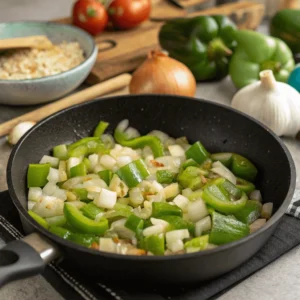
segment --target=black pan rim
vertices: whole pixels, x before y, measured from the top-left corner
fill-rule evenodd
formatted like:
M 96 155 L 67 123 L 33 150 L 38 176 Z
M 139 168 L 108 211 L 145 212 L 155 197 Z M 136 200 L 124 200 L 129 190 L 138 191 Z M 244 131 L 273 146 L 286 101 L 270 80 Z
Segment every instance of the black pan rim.
M 10 155 L 7 167 L 7 178 L 8 190 L 11 198 L 19 213 L 35 228 L 37 232 L 40 232 L 49 239 L 60 245 L 82 251 L 92 255 L 98 255 L 112 259 L 121 260 L 135 260 L 147 262 L 170 260 L 172 261 L 193 259 L 200 256 L 204 256 L 219 252 L 223 252 L 247 242 L 262 234 L 268 229 L 279 222 L 285 213 L 294 193 L 296 182 L 296 170 L 294 162 L 288 148 L 276 134 L 263 124 L 250 116 L 235 109 L 229 106 L 204 99 L 187 97 L 174 95 L 146 94 L 141 95 L 123 95 L 100 98 L 84 103 L 75 105 L 50 115 L 39 122 L 27 132 L 22 137 L 14 147 Z M 186 101 L 198 101 L 236 113 L 246 118 L 260 126 L 270 134 L 282 148 L 288 160 L 290 169 L 289 188 L 286 196 L 282 204 L 275 213 L 261 229 L 237 241 L 222 245 L 210 250 L 203 251 L 186 254 L 165 256 L 143 256 L 125 255 L 103 252 L 76 244 L 63 239 L 51 233 L 32 219 L 25 208 L 20 203 L 13 187 L 13 181 L 11 172 L 11 168 L 13 164 L 16 153 L 26 138 L 38 127 L 59 115 L 71 110 L 89 105 L 92 103 L 103 101 L 116 101 L 120 99 L 136 97 L 146 98 L 151 97 L 158 97 L 162 98 L 171 96 Z

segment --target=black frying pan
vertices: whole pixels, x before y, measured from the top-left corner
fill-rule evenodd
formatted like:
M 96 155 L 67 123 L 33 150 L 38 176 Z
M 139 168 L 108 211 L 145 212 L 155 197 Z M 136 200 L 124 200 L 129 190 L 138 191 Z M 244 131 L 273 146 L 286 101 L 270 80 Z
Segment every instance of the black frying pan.
M 282 141 L 266 128 L 253 119 L 230 108 L 207 101 L 174 96 L 145 95 L 141 96 L 122 96 L 98 100 L 66 109 L 47 118 L 30 130 L 14 148 L 10 157 L 7 170 L 9 193 L 19 212 L 24 229 L 28 234 L 34 231 L 39 234 L 30 235 L 23 240 L 9 244 L 0 251 L 0 256 L 12 252 L 19 256 L 19 260 L 13 264 L 0 268 L 0 285 L 12 280 L 39 273 L 50 260 L 61 255 L 70 266 L 100 279 L 125 280 L 132 277 L 135 284 L 140 281 L 155 284 L 186 284 L 211 279 L 232 270 L 253 256 L 267 241 L 285 212 L 294 192 L 295 182 L 295 169 L 292 158 Z M 110 122 L 109 131 L 113 130 L 120 121 L 126 118 L 130 120 L 130 125 L 137 128 L 142 134 L 155 129 L 161 130 L 174 137 L 187 136 L 191 142 L 200 140 L 210 152 L 226 151 L 239 153 L 251 159 L 259 169 L 257 185 L 261 189 L 264 201 L 274 203 L 274 214 L 264 227 L 252 234 L 238 241 L 210 250 L 196 253 L 164 257 L 150 256 L 127 256 L 105 253 L 83 247 L 60 238 L 50 233 L 30 218 L 26 210 L 27 195 L 26 182 L 27 167 L 29 163 L 36 163 L 57 144 L 68 143 L 91 134 L 100 119 Z

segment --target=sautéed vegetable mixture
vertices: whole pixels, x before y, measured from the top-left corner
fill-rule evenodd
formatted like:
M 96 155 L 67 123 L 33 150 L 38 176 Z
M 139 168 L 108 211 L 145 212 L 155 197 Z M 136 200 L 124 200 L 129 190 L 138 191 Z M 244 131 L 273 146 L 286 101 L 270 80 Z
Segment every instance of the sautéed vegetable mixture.
M 58 145 L 53 148 L 52 156 L 44 155 L 38 164 L 30 164 L 27 172 L 28 198 L 28 212 L 38 223 L 59 237 L 84 246 L 102 251 L 130 255 L 172 255 L 202 251 L 238 240 L 261 228 L 271 216 L 273 207 L 272 203 L 262 204 L 261 192 L 255 188 L 254 183 L 258 170 L 247 158 L 235 153 L 209 153 L 200 141 L 190 144 L 186 137 L 173 138 L 160 131 L 155 130 L 142 137 L 136 129 L 129 127 L 128 120 L 124 120 L 115 128 L 113 136 L 104 132 L 110 124 L 101 121 L 96 128 L 92 137 L 86 137 L 69 145 Z

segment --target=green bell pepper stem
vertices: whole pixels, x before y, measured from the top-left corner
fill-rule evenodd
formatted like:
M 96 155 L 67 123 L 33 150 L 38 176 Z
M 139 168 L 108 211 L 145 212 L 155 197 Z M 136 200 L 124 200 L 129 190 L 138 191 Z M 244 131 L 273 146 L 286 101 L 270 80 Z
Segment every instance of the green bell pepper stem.
M 246 158 L 238 154 L 233 154 L 233 159 L 231 167 L 232 172 L 237 176 L 250 181 L 256 180 L 255 179 L 258 172 L 256 167 L 255 167 L 253 163 Z
M 191 235 L 194 235 L 195 230 L 195 226 L 194 223 L 184 219 L 182 217 L 173 215 L 163 215 L 158 218 L 161 219 L 169 223 L 168 228 L 167 226 L 167 231 L 170 231 L 182 229 L 188 229 Z
M 68 158 L 68 154 L 67 145 L 63 144 L 59 145 L 58 145 L 53 148 L 53 156 L 59 158 L 61 160 L 66 160 Z
M 202 195 L 202 199 L 213 208 L 218 211 L 225 214 L 230 214 L 234 213 L 238 211 L 245 206 L 245 205 L 247 201 L 247 197 L 245 193 L 243 192 L 241 197 L 239 200 L 233 201 L 230 200 L 229 196 L 224 193 L 218 186 L 213 184 L 214 185 L 210 185 L 205 188 Z
M 109 125 L 109 123 L 108 122 L 100 121 L 96 128 L 95 129 L 93 136 L 95 137 L 99 137 L 100 138 L 102 136 Z
M 176 176 L 176 174 L 171 172 L 167 170 L 158 170 L 156 173 L 156 177 L 158 182 L 162 184 L 169 184 L 173 182 Z
M 117 142 L 118 143 L 123 146 L 129 147 L 135 149 L 139 148 L 143 148 L 148 145 L 151 149 L 155 158 L 158 157 L 164 156 L 164 148 L 162 143 L 158 137 L 148 135 L 135 138 L 131 139 L 127 139 L 127 137 L 125 133 L 117 129 L 116 129 L 114 133 L 114 137 Z
M 70 169 L 70 175 L 71 179 L 72 177 L 83 176 L 87 175 L 87 170 L 86 165 L 82 162 L 75 166 Z
M 245 192 L 245 193 L 249 193 L 255 190 L 255 185 L 252 183 L 248 181 L 241 178 L 237 177 L 237 182 L 236 187 L 241 190 Z
M 170 203 L 162 202 L 152 202 L 152 217 L 157 218 L 167 215 L 179 216 L 181 217 L 182 215 L 182 211 L 178 206 L 169 204 Z
M 80 210 L 82 211 L 83 215 L 92 220 L 95 220 L 96 216 L 104 210 L 98 207 L 92 202 L 89 203 L 83 206 Z
M 47 179 L 50 168 L 50 164 L 29 164 L 29 167 L 27 173 L 27 187 L 42 187 L 46 185 L 48 181 Z
M 109 170 L 102 170 L 104 171 L 99 171 L 98 174 L 101 179 L 105 181 L 105 183 L 109 186 L 111 180 L 113 176 L 113 173 Z
M 228 153 L 224 152 L 226 153 L 217 153 L 211 154 L 211 159 L 214 161 L 219 161 L 225 166 L 229 168 L 231 166 L 232 160 L 232 153 Z
M 194 159 L 190 158 L 188 159 L 182 164 L 182 168 L 183 170 L 190 166 L 199 167 L 199 165 Z
M 153 235 L 146 237 L 145 236 L 144 244 L 145 250 L 146 250 L 154 254 L 155 255 L 164 255 L 165 249 L 165 239 L 163 234 L 158 234 L 160 235 Z
M 206 176 L 204 175 L 208 175 L 208 171 L 203 169 L 192 166 L 188 166 L 187 168 L 178 174 L 177 179 L 178 183 L 180 184 L 182 188 L 190 188 L 193 190 L 201 188 L 204 184 L 201 179 L 201 175 Z
M 86 137 L 68 146 L 68 157 L 77 157 L 86 156 L 95 153 L 106 153 L 107 151 L 103 143 L 100 139 L 99 137 Z
M 215 38 L 217 39 L 213 39 L 210 43 L 207 50 L 208 56 L 209 59 L 212 60 L 219 59 L 223 57 L 224 56 L 229 56 L 233 54 L 232 50 L 228 48 L 220 38 Z
M 84 188 L 75 188 L 71 190 L 73 191 L 72 192 L 78 197 L 78 200 L 86 202 L 90 202 L 91 200 L 87 198 L 88 193 L 86 189 Z
M 66 219 L 63 215 L 61 216 L 57 216 L 46 218 L 45 219 L 47 222 L 49 226 L 64 226 L 66 223 Z
M 199 251 L 204 250 L 207 248 L 209 241 L 209 235 L 204 235 L 199 237 L 198 237 L 191 239 L 193 240 L 188 241 L 184 244 L 184 248 L 186 249 L 190 248 L 193 249 L 193 253 L 195 251 Z
M 68 203 L 65 203 L 64 208 L 64 214 L 68 222 L 75 228 L 80 232 L 84 233 L 88 233 L 100 235 L 103 235 L 108 229 L 109 228 L 107 219 L 102 219 L 98 222 L 92 220 L 86 217 L 74 206 Z
M 185 152 L 187 158 L 191 158 L 194 159 L 197 163 L 201 164 L 205 162 L 209 157 L 210 155 L 209 153 L 202 144 L 199 141 L 195 143 Z
M 218 245 L 229 243 L 240 239 L 246 236 L 250 233 L 249 226 L 231 216 L 227 216 L 220 214 L 216 212 L 212 212 L 212 227 L 209 238 L 209 242 L 213 244 Z
M 129 188 L 135 187 L 136 186 L 142 181 L 149 176 L 150 172 L 148 170 L 146 165 L 142 159 L 138 159 L 120 168 L 116 173 L 125 183 Z
M 140 230 L 142 230 L 144 226 L 144 220 L 140 218 L 133 214 L 131 214 L 128 218 L 125 223 L 125 227 L 131 230 L 136 233 Z
M 248 200 L 245 206 L 240 210 L 234 214 L 235 217 L 242 222 L 246 224 L 250 224 L 254 222 L 255 220 L 259 218 L 261 213 L 262 205 L 259 201 L 255 200 Z
M 28 212 L 31 217 L 40 225 L 45 228 L 48 229 L 49 225 L 45 219 L 34 212 L 30 210 Z
M 49 229 L 50 232 L 62 238 L 73 242 L 80 245 L 88 247 L 91 246 L 92 243 L 95 242 L 99 243 L 99 237 L 98 237 L 95 235 L 85 234 L 75 233 L 65 228 L 57 226 L 50 226 Z

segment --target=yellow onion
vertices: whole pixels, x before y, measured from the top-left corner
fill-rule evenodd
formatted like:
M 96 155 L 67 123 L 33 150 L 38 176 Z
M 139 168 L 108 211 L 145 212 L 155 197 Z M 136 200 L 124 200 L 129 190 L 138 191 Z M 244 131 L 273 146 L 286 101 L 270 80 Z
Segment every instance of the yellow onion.
M 130 83 L 129 90 L 131 94 L 147 94 L 151 93 L 156 94 L 169 94 L 185 96 L 194 96 L 196 91 L 196 81 L 192 73 L 185 65 L 162 52 L 153 50 L 149 53 L 147 58 L 136 70 L 133 74 L 132 79 Z

